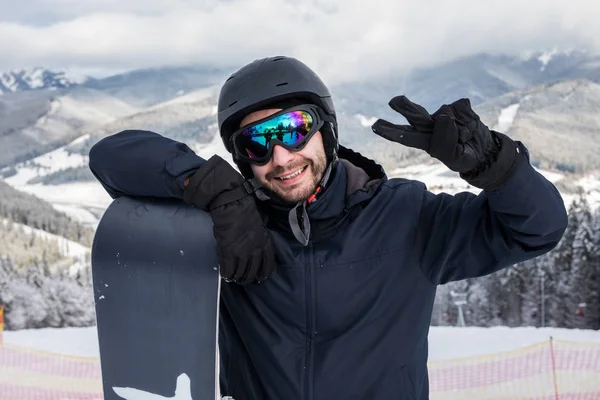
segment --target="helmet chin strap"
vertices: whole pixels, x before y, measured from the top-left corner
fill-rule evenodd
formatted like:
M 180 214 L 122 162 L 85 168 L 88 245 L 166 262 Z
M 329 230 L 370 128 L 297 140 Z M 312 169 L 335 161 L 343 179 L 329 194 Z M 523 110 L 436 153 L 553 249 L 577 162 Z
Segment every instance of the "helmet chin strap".
M 326 169 L 321 180 L 320 181 L 315 190 L 306 200 L 299 201 L 288 213 L 288 221 L 293 234 L 298 241 L 305 246 L 309 244 L 311 230 L 310 221 L 307 211 L 307 207 L 318 199 L 318 197 L 323 191 L 331 176 L 331 173 L 338 161 L 337 154 L 334 152 L 333 158 Z
M 309 243 L 311 227 L 309 217 L 307 211 L 308 206 L 318 200 L 318 196 L 322 193 L 330 179 L 333 170 L 339 161 L 336 150 L 334 150 L 332 159 L 329 163 L 324 173 L 315 190 L 307 199 L 298 201 L 288 214 L 288 221 L 293 234 L 298 241 L 306 247 Z M 245 181 L 244 186 L 248 193 L 254 193 L 259 200 L 265 201 L 270 199 L 264 188 L 255 176 Z

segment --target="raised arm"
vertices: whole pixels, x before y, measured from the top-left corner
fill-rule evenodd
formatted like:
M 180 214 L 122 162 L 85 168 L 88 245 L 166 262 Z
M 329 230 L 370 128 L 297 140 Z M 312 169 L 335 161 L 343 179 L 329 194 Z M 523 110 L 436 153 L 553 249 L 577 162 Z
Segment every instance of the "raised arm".
M 439 160 L 473 186 L 483 189 L 481 194 L 462 193 L 454 196 L 447 194 L 433 195 L 421 184 L 414 184 L 414 201 L 421 205 L 416 227 L 416 249 L 420 257 L 421 268 L 434 284 L 489 274 L 509 265 L 541 255 L 557 245 L 567 227 L 567 213 L 562 199 L 556 188 L 530 165 L 529 154 L 524 145 L 499 132 L 489 130 L 472 108 L 468 99 L 461 99 L 449 105 L 443 105 L 432 116 L 421 106 L 410 101 L 403 95 L 390 100 L 390 106 L 406 118 L 410 125 L 398 125 L 379 119 L 373 126 L 373 131 L 383 137 L 410 147 L 420 148 Z
M 525 159 L 514 174 L 500 189 L 484 190 L 478 195 L 466 192 L 453 196 L 444 193 L 435 195 L 420 186 L 415 199 L 421 202 L 421 210 L 417 232 L 417 248 L 421 257 L 421 268 L 432 283 L 441 284 L 456 280 L 487 275 L 503 268 L 548 252 L 557 245 L 567 227 L 567 213 L 562 199 L 555 187 L 535 170 Z
M 164 198 L 169 197 L 183 199 L 184 191 L 184 181 L 204 164 L 205 160 L 198 156 L 186 145 L 150 131 L 138 130 L 126 130 L 104 138 L 91 148 L 89 155 L 89 168 L 113 199 L 122 195 L 137 196 L 144 196 Z

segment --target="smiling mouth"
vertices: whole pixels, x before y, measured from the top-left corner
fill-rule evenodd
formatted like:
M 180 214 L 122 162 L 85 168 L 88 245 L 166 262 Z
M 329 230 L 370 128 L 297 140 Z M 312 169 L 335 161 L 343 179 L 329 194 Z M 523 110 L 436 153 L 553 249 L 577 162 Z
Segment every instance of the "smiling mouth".
M 281 180 L 283 181 L 287 180 L 292 179 L 300 175 L 307 167 L 308 166 L 305 166 L 290 174 L 277 177 L 275 179 Z

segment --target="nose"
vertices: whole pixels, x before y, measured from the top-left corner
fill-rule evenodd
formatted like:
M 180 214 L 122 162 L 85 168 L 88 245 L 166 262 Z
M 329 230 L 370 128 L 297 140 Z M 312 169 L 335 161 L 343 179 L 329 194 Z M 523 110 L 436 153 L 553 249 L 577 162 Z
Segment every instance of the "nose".
M 289 164 L 293 160 L 293 156 L 292 152 L 279 145 L 275 145 L 273 149 L 272 158 L 271 160 L 274 166 L 285 166 Z

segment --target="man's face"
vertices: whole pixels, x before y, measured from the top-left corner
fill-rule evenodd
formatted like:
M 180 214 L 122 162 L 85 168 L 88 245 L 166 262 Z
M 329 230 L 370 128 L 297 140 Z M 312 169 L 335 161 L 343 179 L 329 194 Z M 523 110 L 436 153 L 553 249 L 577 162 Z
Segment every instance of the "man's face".
M 279 145 L 274 146 L 271 158 L 267 164 L 260 166 L 251 164 L 252 171 L 264 188 L 274 193 L 286 202 L 293 204 L 299 201 L 307 199 L 315 190 L 326 168 L 326 157 L 321 133 L 317 131 L 301 151 L 290 151 Z M 241 121 L 240 126 L 246 125 L 276 113 L 282 109 L 264 109 L 249 114 Z

